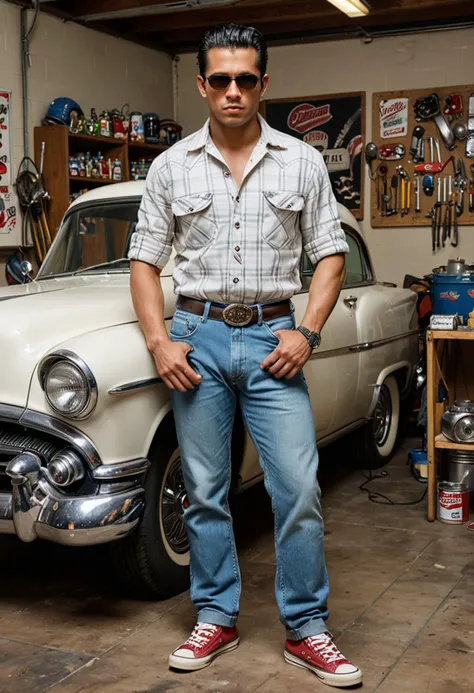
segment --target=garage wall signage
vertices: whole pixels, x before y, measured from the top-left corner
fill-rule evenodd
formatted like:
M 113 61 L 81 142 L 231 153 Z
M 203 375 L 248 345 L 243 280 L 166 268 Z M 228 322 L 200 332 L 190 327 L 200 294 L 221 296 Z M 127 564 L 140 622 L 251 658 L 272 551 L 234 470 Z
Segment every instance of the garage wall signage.
M 383 139 L 402 137 L 406 136 L 408 132 L 408 108 L 409 98 L 401 98 L 397 99 L 391 99 L 380 101 L 380 137 Z
M 285 99 L 264 100 L 261 105 L 261 113 L 272 127 L 304 141 L 321 152 L 327 164 L 334 192 L 337 200 L 349 208 L 357 219 L 363 219 L 363 159 L 362 155 L 365 126 L 365 92 Z
M 11 102 L 11 92 L 0 88 L 0 233 L 9 233 L 16 227 L 16 208 L 13 202 L 12 177 L 11 168 L 12 164 L 11 143 L 11 114 L 10 110 Z

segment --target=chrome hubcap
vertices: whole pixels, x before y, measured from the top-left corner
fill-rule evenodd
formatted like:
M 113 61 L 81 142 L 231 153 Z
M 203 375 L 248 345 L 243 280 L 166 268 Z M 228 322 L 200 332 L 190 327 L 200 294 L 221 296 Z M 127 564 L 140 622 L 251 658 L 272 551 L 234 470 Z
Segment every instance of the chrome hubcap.
M 189 504 L 184 485 L 184 481 L 181 469 L 180 458 L 179 455 L 171 465 L 164 481 L 164 485 L 162 499 L 162 522 L 166 540 L 173 551 L 180 554 L 186 553 L 189 549 L 188 539 L 184 522 L 184 512 Z
M 375 430 L 374 434 L 376 443 L 381 448 L 386 442 L 390 433 L 392 413 L 392 404 L 390 392 L 386 385 L 382 385 L 375 410 L 374 417 L 374 424 Z

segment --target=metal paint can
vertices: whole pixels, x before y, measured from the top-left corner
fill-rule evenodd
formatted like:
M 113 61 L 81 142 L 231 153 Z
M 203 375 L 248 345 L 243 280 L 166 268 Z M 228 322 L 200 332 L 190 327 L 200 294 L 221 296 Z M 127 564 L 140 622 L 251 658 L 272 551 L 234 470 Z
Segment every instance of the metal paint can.
M 450 524 L 461 524 L 469 521 L 469 486 L 463 483 L 442 481 L 438 483 L 438 520 Z

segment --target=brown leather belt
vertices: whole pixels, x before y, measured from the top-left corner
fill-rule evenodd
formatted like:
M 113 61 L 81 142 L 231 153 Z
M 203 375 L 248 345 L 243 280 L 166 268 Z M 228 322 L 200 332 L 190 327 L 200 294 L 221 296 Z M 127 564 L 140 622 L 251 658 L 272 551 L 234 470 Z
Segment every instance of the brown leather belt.
M 215 304 L 211 304 L 208 315 L 210 319 L 223 321 L 227 324 L 233 327 L 244 327 L 252 324 L 258 322 L 258 312 L 257 308 L 252 308 L 244 304 L 230 304 L 224 307 L 221 307 Z M 262 316 L 265 321 L 291 314 L 291 305 L 289 300 L 285 300 L 271 305 L 262 305 Z M 177 303 L 177 308 L 202 316 L 204 313 L 206 302 L 201 300 L 193 299 L 183 296 L 179 296 Z

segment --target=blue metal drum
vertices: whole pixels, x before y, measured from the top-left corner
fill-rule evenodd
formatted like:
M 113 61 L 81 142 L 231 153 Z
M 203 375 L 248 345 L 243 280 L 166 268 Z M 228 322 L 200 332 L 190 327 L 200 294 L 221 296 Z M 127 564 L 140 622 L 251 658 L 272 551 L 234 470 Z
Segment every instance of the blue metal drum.
M 432 277 L 432 292 L 433 314 L 444 315 L 452 315 L 456 314 L 463 316 L 465 325 L 467 324 L 468 314 L 474 310 L 474 272 L 468 271 L 461 274 L 448 274 L 444 268 L 438 268 L 433 270 Z

